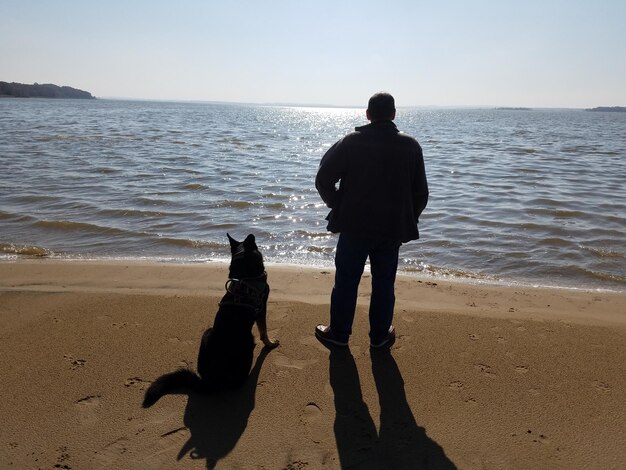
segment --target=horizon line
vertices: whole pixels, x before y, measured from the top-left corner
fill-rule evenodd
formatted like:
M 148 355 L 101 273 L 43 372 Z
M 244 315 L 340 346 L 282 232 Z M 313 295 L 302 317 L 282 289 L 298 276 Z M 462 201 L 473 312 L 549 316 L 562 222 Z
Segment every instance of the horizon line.
M 366 105 L 340 105 L 298 102 L 262 102 L 240 101 L 214 100 L 192 99 L 154 98 L 144 98 L 113 96 L 95 96 L 96 99 L 127 101 L 166 102 L 209 104 L 238 105 L 256 106 L 279 107 L 286 107 L 346 109 L 366 109 Z M 552 109 L 556 110 L 560 109 L 565 110 L 580 110 L 591 109 L 595 107 L 613 107 L 619 105 L 599 105 L 588 108 L 579 106 L 523 106 L 501 105 L 471 104 L 447 105 L 427 104 L 429 105 L 407 105 L 397 106 L 397 109 L 412 109 L 416 108 L 431 109 L 495 109 L 499 108 L 505 110 L 545 110 Z

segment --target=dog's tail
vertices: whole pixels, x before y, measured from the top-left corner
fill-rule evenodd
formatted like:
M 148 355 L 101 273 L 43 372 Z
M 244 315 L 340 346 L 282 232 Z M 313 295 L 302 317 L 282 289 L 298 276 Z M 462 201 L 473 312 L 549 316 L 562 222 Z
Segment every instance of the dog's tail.
M 175 393 L 184 393 L 190 391 L 203 391 L 203 386 L 201 378 L 193 371 L 184 367 L 173 372 L 161 376 L 150 385 L 145 394 L 143 403 L 142 404 L 143 408 L 148 408 L 158 401 L 164 395 Z

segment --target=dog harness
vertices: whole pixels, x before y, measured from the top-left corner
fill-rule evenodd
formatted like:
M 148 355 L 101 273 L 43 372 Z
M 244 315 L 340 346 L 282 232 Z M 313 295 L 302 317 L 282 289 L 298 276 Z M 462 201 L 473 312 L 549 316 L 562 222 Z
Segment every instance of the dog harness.
M 267 274 L 265 271 L 260 276 L 240 279 L 229 278 L 225 284 L 225 289 L 230 295 L 228 300 L 222 300 L 219 304 L 220 308 L 223 305 L 232 305 L 250 308 L 258 314 L 261 309 L 269 291 L 269 287 L 267 283 Z

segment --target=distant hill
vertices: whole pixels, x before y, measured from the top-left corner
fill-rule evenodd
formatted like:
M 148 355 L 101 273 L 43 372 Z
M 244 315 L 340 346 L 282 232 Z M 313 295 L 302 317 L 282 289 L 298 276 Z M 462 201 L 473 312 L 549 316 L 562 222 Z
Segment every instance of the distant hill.
M 89 99 L 96 99 L 89 92 L 77 89 L 67 86 L 59 86 L 52 84 L 40 84 L 36 83 L 32 85 L 17 83 L 13 82 L 11 83 L 0 81 L 0 96 L 9 97 L 30 98 L 28 97 L 51 98 Z
M 585 111 L 598 112 L 626 112 L 626 107 L 614 106 L 612 107 L 598 107 L 587 109 L 585 109 Z

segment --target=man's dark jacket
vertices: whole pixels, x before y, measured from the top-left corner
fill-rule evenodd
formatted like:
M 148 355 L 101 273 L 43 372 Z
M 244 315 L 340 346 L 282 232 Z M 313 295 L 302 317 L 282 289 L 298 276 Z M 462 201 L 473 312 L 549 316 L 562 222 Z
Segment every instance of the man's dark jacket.
M 428 188 L 421 146 L 415 139 L 400 132 L 392 121 L 377 121 L 356 129 L 333 145 L 323 157 L 316 178 L 316 187 L 323 200 L 331 210 L 328 219 L 328 230 L 335 233 L 339 232 L 366 237 L 405 242 L 419 238 L 418 219 L 428 201 Z M 335 187 L 340 182 L 339 189 Z

